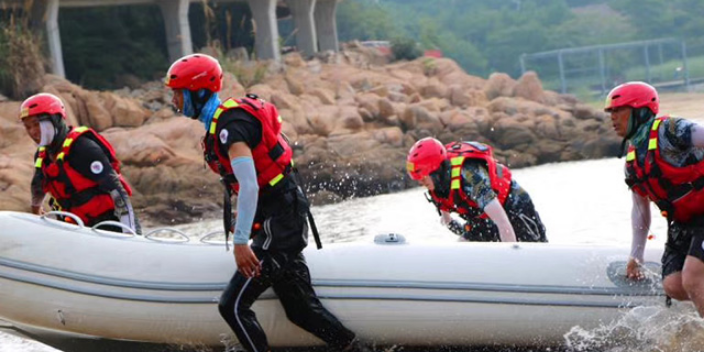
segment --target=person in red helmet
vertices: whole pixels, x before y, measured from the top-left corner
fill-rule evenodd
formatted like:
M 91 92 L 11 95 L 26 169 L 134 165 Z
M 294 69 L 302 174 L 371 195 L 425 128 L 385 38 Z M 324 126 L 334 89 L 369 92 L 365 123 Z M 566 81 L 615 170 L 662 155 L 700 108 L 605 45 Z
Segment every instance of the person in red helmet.
M 231 196 L 237 195 L 236 221 L 234 225 L 234 254 L 237 270 L 221 296 L 219 303 L 220 313 L 247 351 L 269 351 L 268 340 L 251 307 L 258 297 L 269 287 L 273 288 L 291 321 L 340 351 L 370 351 L 345 326 L 323 306 L 312 287 L 309 270 L 302 252 L 308 242 L 308 227 L 310 223 L 320 249 L 320 244 L 305 194 L 295 176 L 291 148 L 281 131 L 282 120 L 275 106 L 254 95 L 221 101 L 218 95 L 222 84 L 222 69 L 217 60 L 205 54 L 194 54 L 183 57 L 172 64 L 167 73 L 165 85 L 173 90 L 173 105 L 186 116 L 201 121 L 206 129 L 203 143 L 205 160 L 213 171 L 219 175 L 225 188 L 223 220 L 226 234 L 232 232 Z
M 704 315 L 704 256 L 704 126 L 679 118 L 670 117 L 666 115 L 659 117 L 659 97 L 655 88 L 645 82 L 629 82 L 613 88 L 606 98 L 605 111 L 610 114 L 613 127 L 619 136 L 623 137 L 622 149 L 628 144 L 625 170 L 626 182 L 632 193 L 633 206 L 631 213 L 633 239 L 626 272 L 628 278 L 643 279 L 641 264 L 651 221 L 650 201 L 656 204 L 668 223 L 668 238 L 662 258 L 662 269 L 663 287 L 667 295 L 678 300 L 692 299 L 700 315 Z
M 31 208 L 33 213 L 38 214 L 44 213 L 42 206 L 46 193 L 51 194 L 54 207 L 74 214 L 89 227 L 104 221 L 119 221 L 123 226 L 109 225 L 100 228 L 120 232 L 142 232 L 130 202 L 131 188 L 120 173 L 119 162 L 111 145 L 100 135 L 88 127 L 71 127 L 66 124 L 66 115 L 63 102 L 57 97 L 51 94 L 41 93 L 24 100 L 20 108 L 20 118 L 28 134 L 39 147 L 35 155 L 35 171 L 32 181 L 32 195 Z
M 441 217 L 441 222 L 454 233 L 469 241 L 536 242 L 547 242 L 546 231 L 529 195 L 513 178 L 509 169 L 495 160 L 490 146 L 477 142 L 454 142 L 444 145 L 436 139 L 428 137 L 417 141 L 407 155 L 407 170 L 410 177 L 429 190 L 429 201 L 435 204 Z M 465 221 L 464 226 L 450 216 L 452 212 L 458 213 Z

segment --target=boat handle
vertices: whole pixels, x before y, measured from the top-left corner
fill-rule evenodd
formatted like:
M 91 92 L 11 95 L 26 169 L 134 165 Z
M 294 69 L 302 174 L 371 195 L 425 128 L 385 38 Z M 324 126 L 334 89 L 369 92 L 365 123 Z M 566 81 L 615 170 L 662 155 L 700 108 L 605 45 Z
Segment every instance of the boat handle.
M 221 245 L 226 243 L 226 241 L 220 241 L 212 240 L 211 238 L 216 235 L 218 235 L 223 233 L 223 231 L 216 230 L 216 231 L 211 232 L 206 234 L 205 236 L 201 237 L 200 242 L 211 245 Z
M 70 212 L 60 211 L 50 211 L 41 215 L 40 218 L 45 221 L 46 221 L 48 216 L 63 216 L 71 218 L 71 219 L 76 223 L 72 225 L 76 225 L 81 228 L 85 227 L 84 222 L 76 215 Z
M 98 234 L 109 237 L 125 238 L 129 238 L 137 236 L 136 232 L 128 226 L 120 222 L 111 220 L 106 220 L 96 224 L 91 228 L 94 232 L 98 233 L 99 228 L 103 226 L 114 226 L 119 227 L 124 230 L 128 231 L 128 233 L 122 233 L 103 230 L 104 231 L 110 232 L 109 234 L 102 232 Z
M 144 235 L 144 238 L 157 242 L 173 242 L 182 243 L 190 241 L 190 237 L 183 232 L 177 229 L 171 228 L 159 228 L 151 231 Z M 181 239 L 171 239 L 161 238 L 153 236 L 154 234 L 160 232 L 169 232 L 177 234 Z

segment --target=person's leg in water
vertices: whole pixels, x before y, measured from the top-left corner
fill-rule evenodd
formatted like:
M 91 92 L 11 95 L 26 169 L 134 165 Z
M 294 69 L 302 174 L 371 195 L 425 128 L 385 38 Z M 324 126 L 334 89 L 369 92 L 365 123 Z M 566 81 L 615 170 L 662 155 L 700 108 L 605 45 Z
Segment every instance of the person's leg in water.
M 251 307 L 256 300 L 267 288 L 271 286 L 271 279 L 270 265 L 266 260 L 262 260 L 262 271 L 260 276 L 252 278 L 247 278 L 238 271 L 235 274 L 221 296 L 219 304 L 219 310 L 221 315 L 233 331 L 241 345 L 249 352 L 264 352 L 269 351 L 268 340 Z M 256 255 L 262 259 L 261 252 L 255 251 Z
M 691 299 L 698 311 L 700 316 L 704 318 L 704 232 L 704 228 L 697 226 L 692 229 L 692 240 L 688 254 L 685 260 L 682 272 L 682 285 L 690 300 Z

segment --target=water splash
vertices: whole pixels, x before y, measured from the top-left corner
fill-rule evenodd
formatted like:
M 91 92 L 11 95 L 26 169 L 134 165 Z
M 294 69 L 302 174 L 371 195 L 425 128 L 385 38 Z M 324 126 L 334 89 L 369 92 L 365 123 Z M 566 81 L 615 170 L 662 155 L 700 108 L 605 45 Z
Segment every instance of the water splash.
M 582 352 L 687 352 L 704 351 L 704 319 L 700 318 L 690 304 L 675 304 L 672 308 L 660 307 L 638 307 L 630 310 L 617 320 L 590 330 L 577 326 L 573 327 L 565 336 L 565 344 L 568 351 Z

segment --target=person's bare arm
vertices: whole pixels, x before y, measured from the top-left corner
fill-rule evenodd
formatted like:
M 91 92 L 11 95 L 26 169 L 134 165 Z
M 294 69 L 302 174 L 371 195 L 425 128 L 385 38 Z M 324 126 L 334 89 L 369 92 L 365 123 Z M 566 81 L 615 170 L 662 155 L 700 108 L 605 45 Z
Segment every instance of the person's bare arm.
M 639 265 L 643 262 L 644 252 L 651 221 L 651 217 L 649 201 L 646 197 L 641 196 L 635 192 L 632 192 L 632 210 L 631 214 L 632 234 L 631 253 L 626 268 L 626 274 L 629 279 L 640 279 L 644 277 Z
M 497 197 L 485 206 L 484 211 L 497 226 L 499 231 L 499 235 L 502 242 L 516 242 L 516 236 L 513 228 L 503 207 Z

